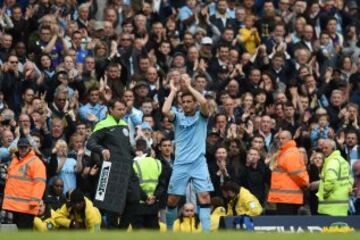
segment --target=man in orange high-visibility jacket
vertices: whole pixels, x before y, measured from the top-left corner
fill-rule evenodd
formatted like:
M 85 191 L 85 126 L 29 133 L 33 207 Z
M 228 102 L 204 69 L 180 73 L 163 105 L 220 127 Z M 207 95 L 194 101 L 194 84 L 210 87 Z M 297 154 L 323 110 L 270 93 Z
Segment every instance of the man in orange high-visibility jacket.
M 31 148 L 29 141 L 25 138 L 19 138 L 17 145 L 18 151 L 12 160 L 8 169 L 7 178 L 4 193 L 4 198 L 2 208 L 13 213 L 15 223 L 19 229 L 32 229 L 33 227 L 34 217 L 39 213 L 40 203 L 44 193 L 46 185 L 46 170 L 43 163 Z
M 277 204 L 277 214 L 282 215 L 296 215 L 299 207 L 303 204 L 303 189 L 307 188 L 309 184 L 309 177 L 305 165 L 303 156 L 296 146 L 296 144 L 292 137 L 291 133 L 288 131 L 281 131 L 278 136 L 280 147 L 279 151 L 272 166 L 271 185 L 268 197 L 268 201 Z

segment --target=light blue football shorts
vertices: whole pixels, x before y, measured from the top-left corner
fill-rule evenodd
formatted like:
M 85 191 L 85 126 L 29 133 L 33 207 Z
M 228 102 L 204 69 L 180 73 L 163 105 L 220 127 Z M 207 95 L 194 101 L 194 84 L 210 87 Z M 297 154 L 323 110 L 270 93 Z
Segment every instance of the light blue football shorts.
M 202 159 L 198 159 L 191 163 L 185 164 L 178 164 L 173 166 L 172 174 L 170 180 L 168 190 L 168 194 L 184 196 L 186 192 L 186 188 L 190 180 L 192 184 L 196 193 L 206 192 L 210 192 L 214 190 L 213 185 L 211 181 L 209 172 L 205 157 Z

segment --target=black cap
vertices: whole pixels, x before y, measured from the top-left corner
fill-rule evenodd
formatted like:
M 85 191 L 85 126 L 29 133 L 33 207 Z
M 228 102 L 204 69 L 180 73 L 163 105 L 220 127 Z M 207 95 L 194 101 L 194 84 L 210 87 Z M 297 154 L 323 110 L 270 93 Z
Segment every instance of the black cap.
M 211 135 L 215 135 L 219 137 L 220 137 L 220 134 L 218 130 L 214 128 L 213 127 L 210 131 L 209 130 L 207 135 L 209 136 Z
M 29 147 L 30 145 L 30 143 L 27 138 L 20 138 L 17 143 L 17 146 L 20 147 Z
M 173 54 L 173 58 L 178 57 L 176 56 L 181 56 L 185 58 L 185 54 L 184 53 L 179 51 L 180 52 L 176 52 Z
M 84 197 L 85 197 L 82 191 L 78 189 L 74 189 L 70 194 L 70 201 L 71 205 L 83 202 L 84 201 Z

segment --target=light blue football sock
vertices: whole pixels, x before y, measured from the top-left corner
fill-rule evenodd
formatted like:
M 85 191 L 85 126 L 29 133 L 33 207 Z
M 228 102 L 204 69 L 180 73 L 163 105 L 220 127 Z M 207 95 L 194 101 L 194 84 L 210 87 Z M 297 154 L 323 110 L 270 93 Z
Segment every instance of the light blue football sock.
M 168 231 L 172 231 L 173 230 L 173 226 L 175 219 L 176 221 L 177 215 L 177 208 L 175 207 L 169 207 L 168 205 L 166 213 L 166 221 L 167 229 Z
M 200 204 L 200 207 L 199 216 L 202 227 L 203 232 L 210 232 L 211 223 L 210 219 L 210 215 L 211 211 L 210 204 Z

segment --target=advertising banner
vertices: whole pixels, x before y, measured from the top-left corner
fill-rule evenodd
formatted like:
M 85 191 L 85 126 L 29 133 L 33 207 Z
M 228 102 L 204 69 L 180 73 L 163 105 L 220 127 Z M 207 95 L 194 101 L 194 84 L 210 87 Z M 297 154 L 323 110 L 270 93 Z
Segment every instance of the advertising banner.
M 269 232 L 336 232 L 350 232 L 356 230 L 360 230 L 360 216 L 335 217 L 325 216 L 260 216 L 253 218 L 254 226 L 254 231 Z M 239 228 L 236 224 L 236 217 L 224 217 L 220 220 L 219 227 L 221 229 L 231 229 L 233 230 Z

